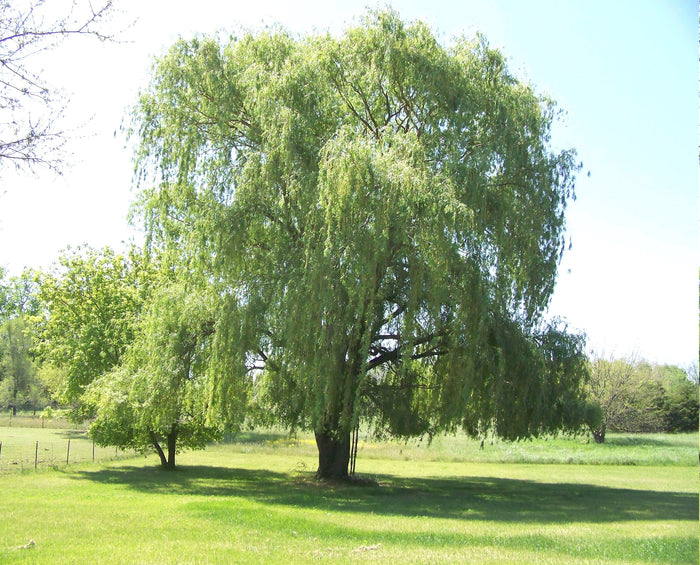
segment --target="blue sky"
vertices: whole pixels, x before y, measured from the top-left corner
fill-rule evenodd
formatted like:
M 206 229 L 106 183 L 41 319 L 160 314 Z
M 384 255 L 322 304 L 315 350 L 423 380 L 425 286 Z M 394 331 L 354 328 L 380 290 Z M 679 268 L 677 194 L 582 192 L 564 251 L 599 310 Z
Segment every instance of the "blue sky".
M 448 42 L 453 35 L 482 31 L 493 45 L 503 50 L 516 74 L 556 100 L 567 115 L 556 128 L 552 139 L 554 147 L 575 147 L 585 167 L 577 182 L 577 199 L 567 211 L 572 248 L 563 259 L 550 313 L 566 318 L 571 326 L 588 332 L 590 348 L 604 355 L 635 355 L 655 361 L 686 365 L 698 359 L 698 5 L 693 0 L 466 1 L 392 2 L 404 19 L 424 19 Z M 30 177 L 5 173 L 0 208 L 0 262 L 16 275 L 24 266 L 47 267 L 68 244 L 117 245 L 135 235 L 126 222 L 132 178 L 131 154 L 118 130 L 127 109 L 148 79 L 149 60 L 179 37 L 242 25 L 252 27 L 278 22 L 298 33 L 329 29 L 335 33 L 362 12 L 367 2 L 258 0 L 254 3 L 164 0 L 121 0 L 118 22 L 138 21 L 123 34 L 124 43 L 105 45 L 76 40 L 43 59 L 49 81 L 66 89 L 72 98 L 67 117 L 73 124 L 83 124 L 70 144 L 72 164 L 61 178 L 46 174 Z

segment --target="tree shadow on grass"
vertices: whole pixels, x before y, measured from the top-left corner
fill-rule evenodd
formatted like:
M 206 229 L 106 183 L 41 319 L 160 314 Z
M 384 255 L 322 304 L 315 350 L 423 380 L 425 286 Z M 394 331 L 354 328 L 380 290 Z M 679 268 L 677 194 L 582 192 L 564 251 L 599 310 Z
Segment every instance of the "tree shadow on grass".
M 73 440 L 83 440 L 87 441 L 92 442 L 92 438 L 88 436 L 87 432 L 84 430 L 67 429 L 63 430 L 56 430 L 56 436 L 62 438 L 66 440 L 70 439 Z
M 604 523 L 620 521 L 698 520 L 698 499 L 696 494 L 615 488 L 584 484 L 549 483 L 493 477 L 435 478 L 412 478 L 378 475 L 376 485 L 359 486 L 341 483 L 326 484 L 314 481 L 310 475 L 293 475 L 263 470 L 200 466 L 182 467 L 176 472 L 133 466 L 74 473 L 80 479 L 125 486 L 138 491 L 163 495 L 221 497 L 240 497 L 258 502 L 327 511 L 370 513 L 377 515 L 412 517 L 422 516 L 438 518 L 550 524 L 555 523 Z

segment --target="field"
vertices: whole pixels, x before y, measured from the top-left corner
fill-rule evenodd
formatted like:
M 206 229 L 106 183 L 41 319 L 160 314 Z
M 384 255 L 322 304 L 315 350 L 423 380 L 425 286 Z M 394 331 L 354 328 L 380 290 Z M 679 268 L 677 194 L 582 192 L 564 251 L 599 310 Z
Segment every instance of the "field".
M 75 425 L 66 420 L 62 413 L 58 412 L 56 417 L 49 420 L 43 420 L 38 416 L 25 412 L 12 417 L 7 413 L 0 415 L 0 475 L 21 472 L 25 470 L 43 469 L 84 462 L 111 460 L 128 455 L 133 456 L 133 453 L 126 454 L 112 447 L 104 448 L 95 445 L 87 435 L 86 429 L 74 429 Z
M 698 563 L 698 435 L 610 436 L 608 444 L 599 447 L 583 438 L 563 438 L 512 444 L 487 440 L 483 446 L 460 435 L 437 438 L 431 443 L 361 442 L 357 470 L 366 480 L 361 484 L 320 484 L 313 479 L 316 449 L 310 436 L 288 439 L 282 432 L 246 433 L 229 442 L 181 455 L 177 472 L 160 471 L 153 456 L 0 474 L 3 509 L 0 513 L 0 563 L 326 563 Z M 20 549 L 32 539 L 36 543 L 30 549 Z M 35 434 L 51 431 L 34 429 Z

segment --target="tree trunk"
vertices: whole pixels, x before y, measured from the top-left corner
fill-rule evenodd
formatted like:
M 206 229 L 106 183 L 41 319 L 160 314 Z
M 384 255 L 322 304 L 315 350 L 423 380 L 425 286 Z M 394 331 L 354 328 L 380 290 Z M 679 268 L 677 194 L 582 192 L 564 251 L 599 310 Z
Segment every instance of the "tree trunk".
M 359 421 L 353 430 L 351 436 L 350 464 L 350 475 L 354 477 L 355 473 L 359 438 Z
M 15 378 L 14 385 L 15 385 L 13 389 L 13 399 L 12 410 L 13 416 L 16 416 L 17 406 L 17 398 L 18 390 L 16 384 L 16 380 Z
M 150 431 L 150 436 L 151 442 L 159 456 L 161 465 L 164 469 L 172 470 L 175 469 L 175 463 L 176 445 L 178 434 L 178 429 L 177 424 L 173 424 L 170 431 L 166 436 L 167 448 L 168 452 L 167 457 L 161 446 L 155 433 Z
M 329 432 L 325 430 L 315 432 L 315 436 L 319 454 L 319 464 L 316 476 L 319 479 L 347 479 L 349 475 L 348 470 L 350 459 L 350 432 Z
M 167 468 L 168 462 L 166 457 L 159 443 L 155 438 L 155 434 L 151 434 L 151 442 L 160 458 L 161 464 L 162 467 Z
M 167 468 L 171 469 L 175 469 L 176 444 L 178 435 L 178 429 L 177 424 L 173 424 L 170 432 L 167 437 L 168 457 L 167 464 Z
M 596 444 L 600 444 L 604 443 L 605 439 L 606 427 L 604 423 L 598 428 L 592 431 L 594 441 Z

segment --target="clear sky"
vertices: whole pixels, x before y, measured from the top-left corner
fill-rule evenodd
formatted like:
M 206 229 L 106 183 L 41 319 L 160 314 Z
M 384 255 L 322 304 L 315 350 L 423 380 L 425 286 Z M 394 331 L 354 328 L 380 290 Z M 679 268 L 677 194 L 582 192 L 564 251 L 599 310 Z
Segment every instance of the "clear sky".
M 585 167 L 577 182 L 577 200 L 568 209 L 568 231 L 573 245 L 561 264 L 559 282 L 549 311 L 589 334 L 589 347 L 602 355 L 631 355 L 685 366 L 698 360 L 698 130 L 698 6 L 695 0 L 546 0 L 396 1 L 391 4 L 406 20 L 426 20 L 447 44 L 453 36 L 482 30 L 492 45 L 503 49 L 517 75 L 557 100 L 567 119 L 554 130 L 553 145 L 558 148 L 575 147 Z M 82 39 L 73 40 L 43 59 L 48 81 L 65 89 L 72 99 L 66 117 L 77 130 L 69 145 L 73 160 L 62 177 L 44 173 L 33 177 L 2 171 L 0 205 L 0 263 L 16 275 L 25 267 L 47 268 L 67 245 L 116 246 L 138 234 L 127 225 L 126 216 L 132 196 L 132 156 L 119 129 L 139 89 L 147 85 L 150 62 L 179 36 L 279 23 L 299 34 L 316 30 L 338 32 L 363 11 L 366 1 L 257 0 L 253 2 L 158 0 L 116 0 L 123 13 L 117 16 L 114 27 L 135 21 L 122 35 L 123 43 L 103 45 Z

